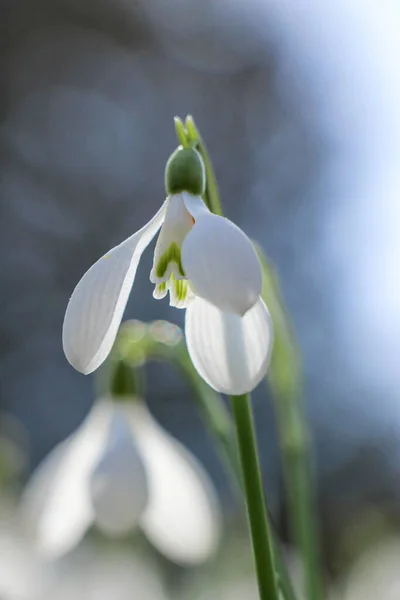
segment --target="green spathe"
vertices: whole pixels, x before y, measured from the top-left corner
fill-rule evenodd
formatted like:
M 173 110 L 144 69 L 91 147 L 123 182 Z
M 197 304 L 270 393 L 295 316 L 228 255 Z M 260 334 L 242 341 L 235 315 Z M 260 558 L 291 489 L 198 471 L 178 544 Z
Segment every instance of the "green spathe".
M 205 170 L 202 158 L 198 152 L 192 148 L 183 148 L 181 145 L 170 157 L 167 163 L 165 173 L 165 184 L 167 195 L 177 194 L 185 191 L 197 196 L 204 194 L 205 188 Z

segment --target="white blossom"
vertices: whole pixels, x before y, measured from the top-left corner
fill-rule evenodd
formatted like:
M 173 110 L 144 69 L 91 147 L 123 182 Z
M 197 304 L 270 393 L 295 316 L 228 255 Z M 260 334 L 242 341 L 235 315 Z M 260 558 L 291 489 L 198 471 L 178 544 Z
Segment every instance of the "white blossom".
M 167 557 L 179 564 L 197 564 L 207 559 L 216 549 L 220 533 L 220 511 L 212 483 L 197 459 L 155 421 L 144 403 L 136 398 L 128 398 L 123 402 L 114 402 L 110 399 L 99 400 L 78 429 L 66 440 L 55 447 L 34 472 L 23 494 L 21 505 L 23 520 L 28 525 L 38 550 L 48 557 L 59 557 L 76 546 L 93 523 L 109 535 L 120 535 L 129 533 L 140 527 L 155 547 Z
M 74 290 L 66 311 L 63 328 L 63 345 L 67 360 L 79 371 L 87 375 L 98 368 L 107 357 L 114 343 L 134 280 L 139 261 L 144 250 L 161 228 L 155 249 L 150 279 L 155 284 L 154 297 L 160 299 L 170 293 L 170 304 L 178 308 L 188 308 L 186 334 L 190 354 L 197 371 L 216 391 L 238 394 L 251 391 L 267 372 L 272 341 L 272 323 L 267 309 L 261 298 L 262 274 L 259 261 L 251 241 L 237 226 L 227 219 L 211 213 L 200 197 L 184 191 L 170 195 L 156 214 L 144 227 L 100 258 L 84 275 Z

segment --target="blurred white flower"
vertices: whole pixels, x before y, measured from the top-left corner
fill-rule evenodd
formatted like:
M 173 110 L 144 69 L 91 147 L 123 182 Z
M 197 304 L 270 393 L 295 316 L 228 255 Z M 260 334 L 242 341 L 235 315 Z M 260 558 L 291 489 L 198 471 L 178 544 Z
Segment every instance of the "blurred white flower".
M 186 337 L 192 361 L 201 376 L 217 391 L 238 394 L 249 392 L 259 383 L 266 373 L 269 362 L 272 338 L 272 326 L 268 311 L 260 296 L 262 284 L 262 275 L 259 261 L 251 241 L 239 228 L 226 218 L 212 214 L 205 205 L 201 197 L 204 190 L 204 166 L 198 152 L 183 148 L 179 152 L 189 152 L 190 167 L 196 175 L 194 186 L 185 179 L 181 191 L 173 178 L 173 189 L 158 212 L 143 228 L 100 258 L 84 275 L 74 290 L 66 311 L 63 327 L 63 345 L 65 354 L 71 365 L 84 374 L 90 373 L 99 367 L 108 355 L 114 343 L 134 280 L 141 255 L 161 227 L 155 250 L 150 279 L 155 285 L 154 298 L 163 298 L 170 292 L 170 305 L 180 308 L 188 308 L 186 324 Z
M 345 600 L 372 600 L 381 597 L 387 600 L 398 600 L 400 597 L 400 576 L 399 572 L 400 540 L 394 537 L 380 542 L 364 552 L 359 558 L 351 570 L 344 584 L 339 597 Z
M 217 547 L 220 531 L 220 516 L 217 499 L 210 479 L 197 460 L 175 439 L 156 423 L 144 403 L 134 397 L 114 404 L 110 399 L 99 400 L 80 427 L 65 441 L 61 443 L 46 457 L 33 474 L 23 494 L 21 508 L 24 520 L 31 529 L 38 548 L 45 556 L 58 557 L 76 546 L 93 522 L 108 535 L 126 534 L 139 526 L 157 549 L 170 559 L 180 564 L 195 564 L 205 561 Z
M 148 600 L 166 600 L 167 597 L 157 564 L 148 557 L 130 548 L 102 548 L 89 543 L 83 543 L 77 551 L 52 564 L 56 567 L 57 575 L 55 583 L 46 596 L 41 597 L 40 600 L 102 600 Z
M 43 600 L 53 583 L 54 574 L 50 566 L 43 562 L 25 542 L 23 538 L 17 534 L 17 524 L 14 512 L 2 502 L 0 510 L 0 600 Z
M 19 515 L 9 498 L 6 502 L 0 497 L 0 600 L 108 600 L 112 598 L 116 600 L 168 600 L 156 561 L 126 546 L 122 548 L 108 547 L 100 547 L 91 543 L 83 543 L 76 552 L 70 554 L 57 561 L 48 561 L 37 555 L 27 539 L 20 534 L 18 519 Z

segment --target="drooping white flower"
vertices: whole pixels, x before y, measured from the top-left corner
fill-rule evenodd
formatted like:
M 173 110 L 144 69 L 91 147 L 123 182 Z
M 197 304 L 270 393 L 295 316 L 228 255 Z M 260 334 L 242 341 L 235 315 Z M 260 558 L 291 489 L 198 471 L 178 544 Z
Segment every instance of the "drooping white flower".
M 158 299 L 170 294 L 170 305 L 180 308 L 189 308 L 186 335 L 190 353 L 196 368 L 212 387 L 218 391 L 237 394 L 251 391 L 266 373 L 272 340 L 272 326 L 268 311 L 260 298 L 262 279 L 260 263 L 250 239 L 229 220 L 211 213 L 202 200 L 205 185 L 204 168 L 200 155 L 194 149 L 180 148 L 168 161 L 166 173 L 167 199 L 153 218 L 143 228 L 100 258 L 84 275 L 73 292 L 66 311 L 63 327 L 63 346 L 67 359 L 79 371 L 87 375 L 98 368 L 108 355 L 113 345 L 135 277 L 141 255 L 161 227 L 156 245 L 150 279 L 155 284 L 154 297 Z M 240 346 L 240 336 L 222 336 L 222 344 L 215 344 L 210 337 L 199 332 L 222 328 L 218 323 L 235 327 L 236 334 L 240 330 L 245 343 Z M 230 379 L 229 374 L 234 372 L 240 362 L 240 384 L 237 388 L 238 378 Z
M 39 550 L 48 557 L 58 557 L 75 547 L 93 523 L 109 535 L 122 535 L 140 527 L 157 549 L 172 560 L 183 565 L 200 563 L 213 553 L 219 540 L 220 528 L 220 515 L 214 490 L 211 481 L 199 463 L 184 447 L 157 424 L 144 404 L 137 399 L 115 404 L 108 398 L 97 402 L 80 427 L 65 441 L 60 444 L 46 457 L 33 474 L 23 494 L 21 508 L 24 520 L 28 525 Z

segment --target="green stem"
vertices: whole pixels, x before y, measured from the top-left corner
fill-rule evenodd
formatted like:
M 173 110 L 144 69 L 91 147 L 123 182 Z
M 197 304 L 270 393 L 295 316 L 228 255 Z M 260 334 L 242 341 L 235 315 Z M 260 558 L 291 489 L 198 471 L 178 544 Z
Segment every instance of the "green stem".
M 130 350 L 126 352 L 126 357 L 137 361 L 138 346 L 140 346 L 139 354 L 143 360 L 155 360 L 166 361 L 180 369 L 192 390 L 205 423 L 215 442 L 230 477 L 230 481 L 234 484 L 233 491 L 240 493 L 244 492 L 244 485 L 239 458 L 237 445 L 235 440 L 231 417 L 224 404 L 221 397 L 215 392 L 201 379 L 189 358 L 186 348 L 183 343 L 171 346 L 155 341 L 150 335 L 146 335 L 140 339 L 139 344 L 135 343 L 130 345 Z M 279 586 L 285 600 L 296 600 L 296 596 L 289 576 L 278 536 L 273 531 L 274 539 L 274 549 Z
M 178 363 L 188 381 L 197 401 L 208 429 L 214 438 L 221 455 L 235 485 L 234 491 L 244 492 L 244 483 L 239 460 L 238 449 L 233 436 L 232 421 L 220 396 L 213 391 L 198 375 L 185 351 L 178 352 L 179 356 Z M 285 600 L 297 600 L 283 555 L 280 541 L 276 532 L 272 529 L 274 555 L 277 569 L 277 577 L 280 589 Z
M 241 469 L 235 444 L 233 427 L 229 413 L 222 400 L 198 375 L 186 351 L 179 352 L 178 365 L 185 376 L 194 394 L 201 412 L 208 429 L 214 438 L 226 465 L 235 481 L 236 488 L 240 493 L 241 487 Z
M 289 508 L 289 519 L 294 540 L 304 564 L 306 596 L 307 600 L 322 600 L 324 596 L 324 587 L 320 559 L 318 524 L 315 513 L 314 483 L 312 479 L 310 467 L 310 438 L 302 407 L 301 398 L 302 381 L 300 359 L 285 310 L 278 283 L 274 270 L 264 255 L 261 248 L 256 245 L 263 272 L 263 287 L 262 296 L 271 313 L 275 335 L 274 347 L 268 375 L 268 383 L 273 393 L 280 442 L 283 458 L 283 465 Z
M 246 498 L 246 504 L 254 556 L 260 600 L 278 600 L 278 593 L 277 589 L 270 530 L 267 515 L 255 435 L 251 405 L 250 395 L 231 396 L 231 402 L 237 436 L 239 453 Z
M 205 199 L 209 209 L 215 214 L 223 216 L 223 212 L 218 189 L 218 185 L 210 157 L 205 144 L 198 130 L 192 117 L 189 115 L 186 119 L 185 123 L 188 136 L 191 141 L 195 143 L 204 163 L 206 174 L 206 197 Z
M 321 600 L 325 597 L 321 570 L 317 522 L 314 512 L 314 499 L 312 491 L 314 489 L 309 462 L 309 436 L 300 405 L 300 399 L 295 395 L 289 395 L 285 398 L 279 395 L 276 402 L 281 444 L 283 455 L 285 476 L 291 525 L 295 541 L 304 562 L 305 574 L 306 597 L 310 600 Z
M 205 200 L 208 207 L 212 212 L 223 217 L 223 211 L 220 199 L 217 181 L 210 157 L 208 151 L 200 133 L 192 117 L 190 115 L 186 117 L 185 126 L 186 137 L 196 146 L 203 159 L 206 172 L 206 187 Z M 223 455 L 229 462 L 231 467 L 236 475 L 237 481 L 243 491 L 243 482 L 238 465 L 236 448 L 233 447 L 231 436 L 226 434 L 227 428 L 220 432 L 218 423 L 214 418 L 212 405 L 216 402 L 204 402 L 205 397 L 202 389 L 197 388 L 195 383 L 195 392 L 203 408 L 203 412 L 206 416 L 206 419 L 217 438 L 218 443 Z M 280 588 L 286 600 L 295 600 L 296 598 L 283 556 L 281 547 L 278 536 L 274 535 L 274 553 L 279 575 L 279 582 Z M 195 374 L 194 379 L 189 377 L 192 381 L 199 377 Z M 180 123 L 179 127 L 181 128 L 182 123 L 179 119 Z

